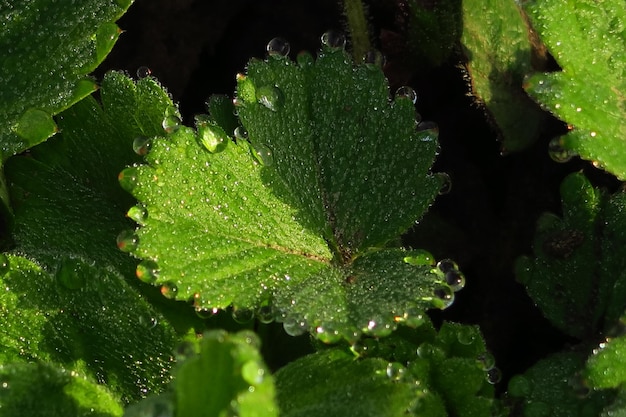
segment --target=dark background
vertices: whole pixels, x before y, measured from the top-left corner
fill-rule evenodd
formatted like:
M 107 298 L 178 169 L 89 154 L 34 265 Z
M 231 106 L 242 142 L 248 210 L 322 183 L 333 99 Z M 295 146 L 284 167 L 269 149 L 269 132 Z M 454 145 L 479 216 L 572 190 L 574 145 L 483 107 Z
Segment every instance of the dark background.
M 548 122 L 541 137 L 526 151 L 502 157 L 496 132 L 489 125 L 485 112 L 470 95 L 458 53 L 440 67 L 430 69 L 397 60 L 398 45 L 388 40 L 402 31 L 400 7 L 393 1 L 373 1 L 369 3 L 373 42 L 387 57 L 386 69 L 393 91 L 401 84 L 411 85 L 419 93 L 418 110 L 424 120 L 431 120 L 439 124 L 441 151 L 433 171 L 448 172 L 452 180 L 452 192 L 439 197 L 423 221 L 403 237 L 407 246 L 430 250 L 438 259 L 451 258 L 457 261 L 467 280 L 466 288 L 457 294 L 455 304 L 443 312 L 431 312 L 435 322 L 443 319 L 479 325 L 504 375 L 502 387 L 511 375 L 522 372 L 540 358 L 573 342 L 549 324 L 527 296 L 523 287 L 514 281 L 513 264 L 518 255 L 532 254 L 531 244 L 536 220 L 543 211 L 560 212 L 558 186 L 567 173 L 582 169 L 598 184 L 608 179 L 580 160 L 558 165 L 547 156 L 547 144 L 550 138 L 562 131 L 564 125 L 554 120 Z M 265 57 L 265 44 L 277 35 L 290 41 L 292 58 L 301 50 L 317 51 L 321 34 L 329 29 L 345 29 L 338 1 L 331 0 L 300 1 L 286 0 L 137 0 L 118 24 L 125 31 L 96 76 L 100 78 L 109 69 L 126 70 L 133 78 L 139 66 L 147 66 L 179 103 L 185 121 L 189 123 L 194 114 L 206 112 L 204 104 L 209 95 L 217 93 L 232 95 L 235 88 L 235 73 L 243 72 L 249 57 Z

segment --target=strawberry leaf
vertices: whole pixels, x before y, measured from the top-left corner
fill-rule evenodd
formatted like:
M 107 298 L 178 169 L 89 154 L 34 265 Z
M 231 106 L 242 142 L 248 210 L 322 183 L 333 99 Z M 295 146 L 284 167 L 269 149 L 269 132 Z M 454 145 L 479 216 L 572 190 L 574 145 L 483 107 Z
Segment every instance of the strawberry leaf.
M 524 2 L 524 6 L 536 31 L 563 70 L 559 72 L 536 74 L 527 80 L 526 91 L 546 109 L 570 125 L 572 130 L 559 141 L 562 146 L 612 173 L 622 180 L 626 179 L 626 151 L 623 139 L 626 134 L 626 108 L 624 104 L 626 60 L 626 10 L 622 1 L 614 0 L 599 3 L 589 0 L 578 2 L 536 0 Z
M 354 66 L 344 51 L 326 47 L 315 62 L 310 55 L 301 55 L 297 64 L 284 57 L 271 56 L 267 61 L 251 60 L 247 75 L 238 77 L 237 111 L 247 133 L 240 133 L 235 143 L 218 123 L 207 116 L 197 116 L 196 129 L 169 123 L 171 110 L 164 115 L 165 133 L 153 140 L 144 165 L 129 167 L 120 173 L 120 183 L 138 199 L 147 213 L 139 221 L 134 254 L 145 260 L 136 268 L 139 279 L 171 288 L 179 299 L 192 300 L 198 309 L 219 309 L 234 306 L 235 312 L 272 309 L 290 333 L 296 334 L 311 330 L 326 342 L 357 338 L 362 333 L 386 335 L 400 322 L 410 322 L 431 307 L 446 308 L 455 297 L 444 276 L 449 272 L 456 278 L 455 290 L 462 287 L 463 277 L 452 263 L 443 269 L 435 268 L 433 257 L 422 252 L 385 248 L 386 244 L 419 220 L 436 195 L 444 179 L 428 173 L 437 148 L 436 130 L 416 130 L 415 112 L 411 98 L 401 96 L 390 102 L 387 84 L 379 68 L 368 65 Z

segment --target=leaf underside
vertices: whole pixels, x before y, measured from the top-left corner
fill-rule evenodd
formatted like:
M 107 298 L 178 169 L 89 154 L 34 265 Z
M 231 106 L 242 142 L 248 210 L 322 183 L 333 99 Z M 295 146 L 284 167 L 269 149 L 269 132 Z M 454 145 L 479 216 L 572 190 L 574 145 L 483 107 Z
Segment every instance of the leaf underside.
M 138 245 L 134 254 L 144 260 L 137 269 L 139 278 L 163 286 L 180 299 L 192 300 L 198 310 L 233 307 L 237 310 L 271 310 L 295 332 L 313 331 L 324 340 L 353 339 L 363 332 L 389 334 L 398 323 L 421 315 L 426 308 L 449 306 L 454 295 L 430 260 L 411 265 L 404 259 L 422 256 L 422 252 L 385 249 L 385 245 L 416 222 L 430 205 L 442 183 L 442 177 L 428 173 L 437 149 L 436 131 L 415 129 L 415 110 L 410 99 L 402 96 L 390 102 L 387 84 L 379 67 L 368 65 L 354 66 L 343 49 L 325 48 L 316 61 L 308 54 L 298 56 L 298 64 L 282 56 L 250 61 L 246 75 L 238 76 L 237 111 L 246 133 L 234 142 L 217 123 L 202 115 L 195 129 L 168 123 L 177 121 L 166 115 L 162 137 L 153 138 L 145 165 L 127 168 L 120 175 L 122 185 L 136 197 L 147 214 L 137 231 Z
M 570 132 L 560 139 L 562 146 L 610 172 L 622 180 L 626 179 L 626 107 L 624 98 L 626 94 L 626 11 L 622 0 L 614 0 L 599 2 L 588 0 L 575 2 L 538 0 L 525 2 L 524 6 L 534 27 L 561 68 L 561 72 L 535 74 L 527 80 L 526 91 L 547 110 L 568 123 L 571 128 Z

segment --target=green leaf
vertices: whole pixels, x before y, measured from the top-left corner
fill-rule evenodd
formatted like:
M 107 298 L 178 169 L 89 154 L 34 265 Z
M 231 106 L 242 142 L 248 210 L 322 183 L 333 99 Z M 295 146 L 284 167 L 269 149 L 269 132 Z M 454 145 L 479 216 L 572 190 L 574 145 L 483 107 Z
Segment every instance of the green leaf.
M 209 417 L 231 413 L 243 417 L 273 417 L 278 415 L 278 409 L 274 401 L 274 381 L 259 352 L 260 344 L 258 337 L 250 331 L 244 331 L 231 335 L 221 330 L 206 333 L 198 343 L 184 345 L 184 350 L 188 353 L 194 351 L 198 353 L 187 354 L 177 367 L 175 374 L 174 387 L 176 402 L 176 415 L 185 416 Z
M 584 355 L 573 352 L 562 352 L 541 360 L 522 375 L 515 375 L 509 382 L 509 393 L 517 407 L 522 411 L 524 416 L 533 417 L 573 417 L 598 416 L 603 407 L 612 402 L 613 394 L 605 391 L 591 391 L 583 385 L 579 374 L 584 365 Z
M 0 120 L 4 127 L 0 134 L 0 145 L 3 161 L 12 155 L 29 148 L 45 140 L 57 131 L 52 116 L 65 109 L 95 91 L 96 85 L 88 76 L 104 59 L 113 46 L 121 31 L 114 23 L 130 6 L 132 0 L 78 0 L 62 5 L 52 0 L 37 0 L 15 4 L 5 0 L 0 5 L 0 20 L 4 23 L 0 38 L 0 50 L 5 51 L 0 68 Z
M 539 219 L 534 244 L 535 259 L 521 257 L 516 264 L 517 279 L 525 285 L 529 294 L 542 310 L 544 314 L 556 327 L 573 336 L 580 338 L 596 334 L 599 324 L 604 322 L 606 327 L 610 327 L 622 314 L 626 305 L 625 301 L 626 289 L 625 260 L 621 255 L 626 239 L 624 232 L 626 228 L 626 193 L 620 192 L 608 197 L 595 189 L 583 175 L 576 173 L 566 177 L 561 186 L 563 218 L 547 213 Z
M 120 405 L 106 389 L 74 371 L 70 371 L 47 364 L 34 362 L 35 363 L 15 363 L 0 365 L 0 405 L 3 415 L 18 417 L 75 417 L 89 416 L 100 417 L 120 417 L 123 411 Z
M 604 1 L 600 3 L 590 0 L 576 2 L 536 0 L 524 2 L 524 6 L 536 31 L 563 70 L 559 72 L 536 74 L 527 80 L 527 92 L 545 108 L 571 126 L 571 131 L 561 139 L 562 146 L 614 174 L 621 179 L 626 179 L 626 160 L 623 139 L 626 134 L 626 108 L 624 104 L 626 57 L 626 10 L 621 0 Z
M 423 252 L 384 249 L 384 245 L 418 220 L 435 197 L 443 179 L 428 172 L 436 150 L 436 132 L 415 130 L 415 112 L 412 101 L 402 96 L 390 103 L 387 85 L 380 69 L 366 65 L 354 67 L 343 50 L 325 50 L 315 63 L 302 55 L 298 65 L 285 58 L 272 57 L 266 61 L 250 61 L 247 76 L 239 76 L 237 109 L 251 144 L 241 136 L 234 143 L 219 125 L 205 116 L 197 117 L 196 131 L 177 125 L 166 138 L 154 138 L 145 165 L 129 167 L 120 173 L 121 183 L 147 208 L 147 216 L 141 219 L 135 255 L 144 259 L 136 273 L 144 281 L 175 288 L 179 299 L 192 300 L 198 309 L 226 308 L 231 305 L 251 318 L 250 309 L 272 307 L 293 335 L 310 330 L 329 343 L 344 338 L 353 341 L 363 332 L 382 336 L 431 307 L 444 308 L 453 302 L 454 292 L 445 282 L 446 271 L 434 267 L 433 256 L 423 258 Z M 462 287 L 463 277 L 454 265 L 451 272 L 461 281 L 456 290 Z
M 522 90 L 523 77 L 531 71 L 531 45 L 526 24 L 515 1 L 482 0 L 473 2 L 463 1 L 463 33 L 461 39 L 467 58 L 467 67 L 470 77 L 473 92 L 486 107 L 487 112 L 491 117 L 498 132 L 504 151 L 509 152 L 519 151 L 531 145 L 537 138 L 545 115 L 538 106 L 533 103 Z
M 0 338 L 3 349 L 0 356 L 0 362 L 7 365 L 13 362 L 39 360 L 60 364 L 63 368 L 84 374 L 104 385 L 122 401 L 126 403 L 140 398 L 151 392 L 159 392 L 169 380 L 168 371 L 171 362 L 175 336 L 170 326 L 114 271 L 104 268 L 98 268 L 79 258 L 65 258 L 54 273 L 48 273 L 36 264 L 22 257 L 3 255 L 3 269 L 0 317 L 1 326 Z
M 324 350 L 297 360 L 280 369 L 275 375 L 276 383 L 277 401 L 283 417 L 303 417 L 324 415 L 329 417 L 340 416 L 395 416 L 411 414 L 418 405 L 420 397 L 433 398 L 433 394 L 423 391 L 404 367 L 390 367 L 390 362 L 377 358 L 356 360 L 349 352 L 337 348 Z M 424 415 L 441 416 L 446 414 L 422 414 Z
M 598 348 L 594 349 L 592 354 L 588 360 L 585 374 L 585 378 L 589 385 L 595 389 L 618 388 L 626 381 L 626 351 L 626 338 L 623 334 L 615 338 L 608 338 L 600 344 Z

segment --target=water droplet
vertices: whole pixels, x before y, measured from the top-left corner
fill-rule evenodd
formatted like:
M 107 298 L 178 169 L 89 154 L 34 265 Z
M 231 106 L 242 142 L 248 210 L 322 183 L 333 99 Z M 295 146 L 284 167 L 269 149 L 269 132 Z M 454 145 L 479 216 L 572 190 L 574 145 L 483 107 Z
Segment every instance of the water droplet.
M 145 207 L 137 205 L 130 208 L 127 213 L 127 217 L 133 220 L 139 224 L 144 225 L 147 218 L 147 211 Z
M 329 344 L 337 343 L 342 339 L 338 331 L 333 329 L 329 326 L 318 326 L 315 333 L 318 339 L 324 343 Z
M 167 282 L 161 286 L 161 294 L 165 297 L 169 299 L 175 299 L 178 291 L 178 287 L 172 282 Z
M 136 74 L 139 79 L 141 79 L 146 78 L 152 74 L 152 72 L 150 68 L 146 66 L 141 66 L 137 69 Z
M 383 68 L 386 60 L 384 55 L 380 51 L 373 49 L 366 52 L 363 57 L 363 63 L 369 67 L 376 68 Z
M 225 149 L 228 143 L 229 138 L 223 129 L 216 124 L 212 123 L 208 124 L 200 124 L 197 128 L 198 138 L 202 145 L 211 153 L 218 153 Z
M 437 134 L 439 130 L 438 126 L 435 122 L 429 121 L 421 121 L 417 126 L 417 131 L 419 131 L 419 132 L 428 130 L 435 131 Z
M 462 326 L 457 332 L 457 338 L 460 344 L 465 345 L 470 345 L 476 340 L 477 336 L 475 329 L 471 327 L 467 326 Z
M 464 288 L 465 284 L 465 279 L 464 274 L 457 270 L 450 270 L 445 273 L 445 282 L 449 285 L 451 289 L 455 292 L 459 291 Z
M 257 334 L 250 330 L 245 329 L 238 332 L 237 335 L 240 338 L 247 344 L 257 349 L 260 349 L 261 345 L 261 341 Z
M 386 375 L 393 381 L 400 381 L 406 376 L 407 370 L 405 366 L 400 363 L 396 362 L 392 362 L 387 365 L 386 371 Z
M 211 318 L 216 314 L 217 314 L 218 310 L 217 309 L 213 309 L 198 307 L 196 307 L 195 310 L 196 316 L 203 320 Z
M 262 383 L 264 379 L 265 375 L 265 370 L 261 367 L 257 361 L 251 360 L 243 364 L 241 369 L 241 373 L 242 377 L 248 384 L 253 385 L 258 385 Z
M 395 95 L 396 99 L 400 98 L 404 99 L 408 99 L 414 104 L 416 104 L 418 96 L 417 95 L 416 91 L 412 88 L 408 86 L 402 86 L 397 89 Z
M 2 276 L 6 274 L 10 269 L 10 263 L 9 259 L 6 254 L 2 253 L 0 253 L 0 276 Z
M 261 144 L 255 144 L 252 149 L 254 158 L 262 165 L 265 166 L 272 166 L 274 162 L 272 151 L 266 146 Z
M 140 314 L 138 318 L 138 321 L 140 325 L 149 329 L 152 329 L 156 327 L 158 323 L 158 321 L 156 318 L 146 314 Z
M 445 285 L 441 285 L 435 289 L 434 292 L 435 299 L 433 300 L 436 308 L 445 309 L 449 307 L 453 304 L 454 300 L 454 292 L 449 286 Z
M 340 31 L 330 30 L 326 32 L 321 36 L 321 44 L 333 50 L 344 50 L 346 43 L 346 37 L 344 33 Z
M 486 372 L 486 379 L 489 384 L 496 384 L 500 382 L 502 378 L 502 373 L 500 369 L 496 367 L 493 367 Z
M 149 151 L 151 147 L 151 142 L 152 142 L 150 138 L 143 136 L 137 136 L 133 141 L 132 148 L 133 146 L 133 151 L 137 154 L 141 156 L 145 156 Z
M 299 336 L 307 332 L 308 326 L 305 320 L 298 320 L 290 317 L 286 319 L 283 323 L 283 327 L 286 333 L 291 336 Z
M 424 317 L 421 311 L 415 308 L 408 308 L 404 313 L 402 317 L 403 318 L 402 322 L 407 326 L 412 328 L 416 328 L 422 325 L 425 321 Z
M 452 182 L 450 177 L 449 174 L 445 173 L 438 173 L 436 174 L 435 174 L 441 185 L 438 193 L 439 195 L 443 195 L 447 194 L 451 191 L 452 187 Z
M 274 86 L 266 85 L 258 88 L 256 93 L 257 95 L 257 101 L 264 106 L 272 111 L 277 111 L 281 109 L 284 104 L 284 96 L 282 92 L 278 87 Z
M 262 305 L 257 309 L 256 316 L 261 323 L 268 324 L 273 322 L 275 317 L 274 311 L 270 305 Z
M 132 192 L 135 187 L 136 187 L 138 179 L 138 167 L 128 167 L 121 171 L 118 176 L 118 180 L 122 188 L 128 192 Z
M 437 268 L 442 272 L 445 274 L 449 271 L 454 270 L 458 270 L 458 265 L 453 260 L 449 259 L 443 259 L 437 263 Z
M 563 143 L 563 137 L 557 137 L 552 139 L 549 143 L 548 147 L 548 151 L 550 158 L 556 162 L 560 163 L 564 163 L 569 161 L 572 157 L 576 156 L 576 153 L 570 150 L 564 148 Z
M 164 130 L 168 133 L 172 133 L 176 131 L 180 128 L 181 123 L 182 123 L 180 114 L 175 107 L 168 107 L 164 114 L 164 118 L 162 122 L 162 126 Z
M 91 272 L 86 264 L 79 259 L 67 258 L 62 259 L 56 270 L 56 280 L 64 287 L 71 290 L 76 290 L 81 288 L 86 284 L 86 280 Z
M 374 337 L 387 337 L 396 329 L 396 325 L 394 320 L 390 319 L 386 319 L 380 317 L 369 320 L 366 327 L 362 329 L 363 333 L 367 334 Z
M 410 255 L 403 258 L 403 261 L 408 264 L 416 266 L 433 266 L 435 262 L 434 256 L 430 252 L 423 250 L 413 250 Z
M 134 230 L 124 230 L 118 234 L 117 239 L 117 245 L 118 249 L 122 251 L 127 253 L 135 251 L 138 245 L 139 240 Z
M 148 283 L 154 283 L 158 278 L 159 274 L 159 270 L 158 266 L 156 262 L 152 260 L 144 260 L 137 265 L 136 272 L 136 276 L 142 281 Z
M 551 407 L 546 403 L 539 401 L 533 401 L 531 402 L 527 402 L 524 407 L 523 415 L 526 417 L 547 417 L 551 415 Z
M 247 140 L 248 138 L 248 133 L 245 128 L 241 127 L 243 126 L 238 126 L 234 131 L 234 135 L 237 140 Z
M 290 50 L 290 45 L 284 38 L 276 37 L 271 40 L 267 43 L 266 49 L 268 53 L 271 57 L 277 58 L 281 58 L 285 57 L 289 54 Z
M 476 359 L 477 363 L 482 370 L 487 371 L 495 367 L 495 359 L 491 353 L 489 352 L 484 352 L 480 354 L 479 354 Z
M 527 378 L 521 375 L 515 375 L 509 380 L 508 387 L 508 392 L 510 396 L 517 397 L 525 397 L 531 394 L 532 390 L 532 382 Z
M 254 312 L 252 309 L 233 306 L 232 311 L 232 316 L 233 320 L 240 324 L 244 324 L 249 322 L 254 319 Z

